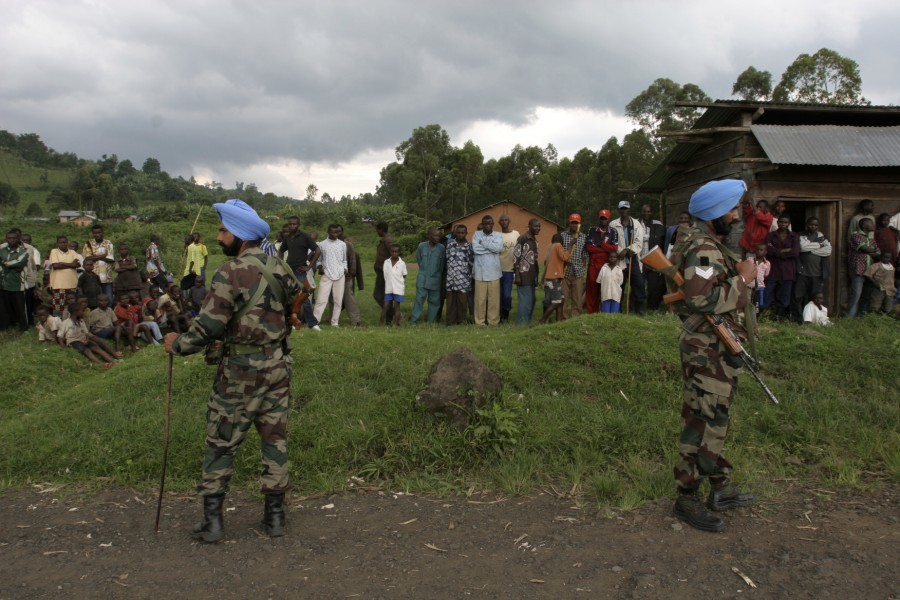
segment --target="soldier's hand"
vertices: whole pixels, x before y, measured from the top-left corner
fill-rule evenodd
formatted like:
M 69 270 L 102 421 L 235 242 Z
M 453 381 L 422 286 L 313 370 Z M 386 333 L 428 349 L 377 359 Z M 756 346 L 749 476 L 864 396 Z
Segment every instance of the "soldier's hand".
M 744 260 L 736 264 L 736 269 L 738 273 L 742 278 L 744 282 L 748 284 L 755 280 L 757 272 L 757 265 L 753 262 L 749 260 Z
M 173 353 L 172 346 L 174 342 L 179 336 L 180 334 L 172 332 L 167 334 L 164 338 L 164 345 L 166 352 L 171 354 Z

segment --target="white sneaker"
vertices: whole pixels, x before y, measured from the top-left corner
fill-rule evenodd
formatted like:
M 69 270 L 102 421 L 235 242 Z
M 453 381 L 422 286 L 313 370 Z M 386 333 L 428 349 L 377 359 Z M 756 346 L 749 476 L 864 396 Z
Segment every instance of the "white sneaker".
M 316 325 L 310 328 L 314 331 L 321 331 L 321 329 L 319 325 Z

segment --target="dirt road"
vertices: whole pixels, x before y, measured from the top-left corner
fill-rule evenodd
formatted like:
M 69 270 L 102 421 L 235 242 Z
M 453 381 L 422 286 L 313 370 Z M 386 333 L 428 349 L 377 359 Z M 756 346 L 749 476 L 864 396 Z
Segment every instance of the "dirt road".
M 152 491 L 117 490 L 88 495 L 65 489 L 39 487 L 0 495 L 0 599 L 57 598 L 322 598 L 776 598 L 900 598 L 900 517 L 898 489 L 888 488 L 870 496 L 852 496 L 821 490 L 788 488 L 776 500 L 728 514 L 728 529 L 722 534 L 699 533 L 671 518 L 669 500 L 627 513 L 600 510 L 545 491 L 526 498 L 481 497 L 437 499 L 374 491 L 291 502 L 287 536 L 273 541 L 260 534 L 261 499 L 247 494 L 233 494 L 226 500 L 226 541 L 210 547 L 192 542 L 187 533 L 199 518 L 200 506 L 195 497 L 167 495 L 159 534 L 154 533 L 155 497 Z

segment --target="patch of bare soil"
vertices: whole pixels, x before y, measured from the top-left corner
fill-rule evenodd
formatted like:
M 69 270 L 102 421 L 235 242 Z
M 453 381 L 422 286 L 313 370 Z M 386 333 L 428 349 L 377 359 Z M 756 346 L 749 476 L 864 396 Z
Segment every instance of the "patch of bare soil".
M 51 488 L 9 492 L 0 497 L 0 599 L 56 598 L 430 598 L 898 598 L 900 579 L 897 574 L 900 534 L 897 488 L 888 488 L 868 496 L 852 496 L 814 489 L 788 489 L 776 500 L 727 514 L 728 529 L 719 535 L 697 531 L 672 519 L 670 501 L 661 501 L 637 511 L 620 513 L 578 505 L 570 499 L 539 491 L 527 498 L 495 499 L 477 497 L 442 499 L 373 492 L 291 501 L 287 536 L 272 540 L 260 534 L 261 498 L 247 494 L 231 494 L 226 501 L 226 541 L 211 546 L 194 543 L 187 532 L 200 518 L 201 506 L 195 497 L 168 495 L 164 502 L 160 533 L 154 533 L 155 493 L 118 489 L 88 496 Z

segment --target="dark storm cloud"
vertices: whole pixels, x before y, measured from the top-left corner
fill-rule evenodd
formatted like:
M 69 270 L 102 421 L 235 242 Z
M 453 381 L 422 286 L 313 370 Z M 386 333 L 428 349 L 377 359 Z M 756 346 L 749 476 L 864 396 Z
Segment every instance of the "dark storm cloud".
M 191 2 L 0 2 L 7 19 L 0 26 L 0 48 L 5 56 L 0 89 L 0 128 L 18 132 L 36 131 L 52 146 L 91 158 L 113 151 L 138 163 L 149 155 L 160 159 L 165 169 L 188 177 L 190 165 L 249 165 L 288 159 L 312 162 L 347 161 L 367 150 L 394 147 L 416 127 L 433 122 L 457 132 L 476 120 L 523 124 L 538 106 L 585 108 L 622 114 L 626 103 L 659 76 L 699 84 L 713 97 L 728 97 L 734 77 L 750 64 L 771 70 L 776 79 L 797 54 L 828 45 L 863 64 L 865 89 L 877 90 L 880 102 L 896 101 L 898 43 L 893 28 L 899 12 L 892 4 L 871 2 L 850 17 L 841 13 L 846 3 L 774 3 L 739 20 L 719 3 L 619 2 Z

